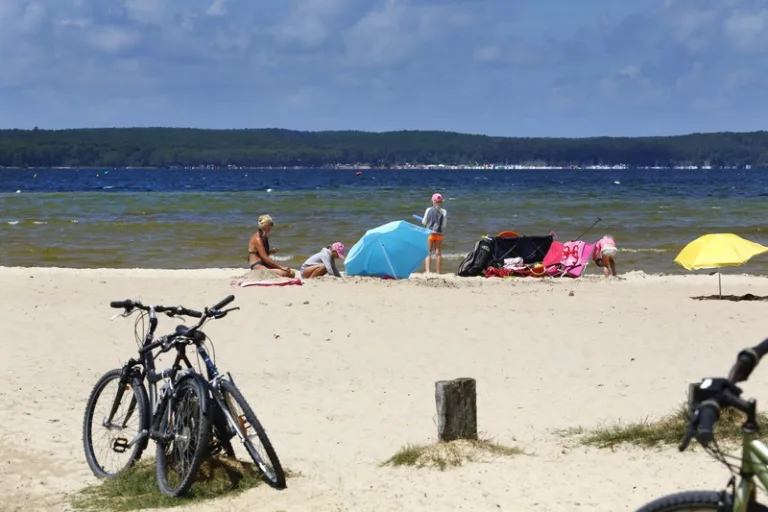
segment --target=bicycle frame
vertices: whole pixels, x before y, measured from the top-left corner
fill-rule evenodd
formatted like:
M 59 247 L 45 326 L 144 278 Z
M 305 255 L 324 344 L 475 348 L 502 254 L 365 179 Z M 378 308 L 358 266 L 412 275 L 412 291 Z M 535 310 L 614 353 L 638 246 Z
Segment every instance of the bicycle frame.
M 742 452 L 742 463 L 740 471 L 741 478 L 735 488 L 733 512 L 748 512 L 749 502 L 753 501 L 756 491 L 756 486 L 753 478 L 757 478 L 763 486 L 768 488 L 768 446 L 758 439 L 756 432 L 745 432 Z
M 174 364 L 168 369 L 160 373 L 156 373 L 155 357 L 150 350 L 145 349 L 155 342 L 154 335 L 158 324 L 158 320 L 154 307 L 149 307 L 149 326 L 142 345 L 139 359 L 130 358 L 128 362 L 123 366 L 123 374 L 121 378 L 121 383 L 116 394 L 108 417 L 103 419 L 103 426 L 109 428 L 116 413 L 125 391 L 125 385 L 135 376 L 147 383 L 146 389 L 149 402 L 149 422 L 148 429 L 140 431 L 136 437 L 126 444 L 124 448 L 129 448 L 148 437 L 153 437 L 155 424 L 160 420 L 155 417 L 162 401 L 159 397 L 157 385 L 160 381 L 166 379 L 171 390 L 180 369 L 179 363 L 181 359 L 186 360 L 187 364 L 191 369 L 191 365 L 187 360 L 182 346 L 177 354 Z M 132 396 L 122 427 L 124 428 L 127 422 L 134 412 L 136 405 L 136 399 Z M 141 366 L 143 370 L 138 370 L 136 366 Z
M 172 390 L 179 372 L 185 371 L 180 364 L 184 363 L 187 370 L 197 373 L 186 354 L 186 344 L 176 344 L 177 353 L 172 365 L 160 373 L 156 372 L 155 357 L 151 352 L 158 346 L 172 340 L 181 340 L 194 344 L 206 367 L 207 381 L 211 388 L 214 401 L 224 414 L 229 424 L 242 440 L 246 437 L 239 424 L 234 419 L 219 388 L 219 382 L 226 377 L 235 384 L 229 372 L 225 375 L 220 373 L 210 358 L 204 342 L 207 337 L 200 329 L 211 317 L 204 316 L 194 327 L 178 326 L 175 333 L 155 339 L 154 335 L 158 324 L 157 313 L 151 305 L 148 309 L 149 319 L 149 328 L 145 334 L 142 346 L 139 350 L 140 359 L 131 358 L 123 367 L 122 385 L 118 388 L 109 417 L 104 419 L 104 426 L 109 428 L 125 391 L 125 386 L 134 376 L 146 382 L 147 397 L 149 402 L 149 422 L 148 429 L 142 431 L 132 440 L 125 445 L 128 448 L 147 438 L 156 438 L 159 434 L 154 431 L 160 420 L 156 415 L 159 407 L 168 395 L 159 396 L 157 385 L 161 380 L 167 380 L 167 387 Z M 125 420 L 131 417 L 136 405 L 136 400 L 133 396 Z

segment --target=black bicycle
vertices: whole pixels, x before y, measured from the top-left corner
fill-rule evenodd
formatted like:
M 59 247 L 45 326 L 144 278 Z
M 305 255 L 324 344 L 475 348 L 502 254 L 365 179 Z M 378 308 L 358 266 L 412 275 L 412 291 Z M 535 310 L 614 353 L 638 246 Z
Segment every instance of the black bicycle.
M 230 296 L 202 313 L 182 307 L 144 306 L 140 302 L 131 300 L 112 302 L 111 307 L 126 309 L 120 316 L 126 317 L 138 310 L 143 311 L 136 322 L 136 326 L 149 316 L 149 328 L 143 337 L 137 336 L 141 356 L 139 360 L 131 359 L 123 368 L 109 372 L 96 385 L 86 409 L 84 436 L 87 459 L 95 475 L 104 478 L 114 477 L 138 460 L 150 439 L 158 441 L 158 481 L 164 493 L 177 496 L 189 490 L 204 455 L 215 453 L 223 448 L 227 455 L 233 457 L 234 453 L 230 440 L 235 436 L 239 437 L 269 483 L 276 488 L 285 488 L 285 475 L 266 433 L 229 374 L 225 377 L 219 374 L 204 345 L 208 338 L 200 329 L 207 320 L 223 318 L 228 312 L 239 308 L 222 309 L 235 299 Z M 165 451 L 157 437 L 156 429 L 149 429 L 152 420 L 148 412 L 151 406 L 156 416 L 162 411 L 161 402 L 157 406 L 157 382 L 166 378 L 166 387 L 175 380 L 179 380 L 189 378 L 200 393 L 201 429 L 193 456 L 187 458 L 182 485 L 167 489 L 164 478 L 165 470 L 161 465 Z M 107 447 L 108 455 L 128 453 L 116 470 L 108 471 L 95 454 L 91 423 L 93 419 L 96 401 L 108 384 L 115 381 L 119 384 L 110 414 L 102 423 L 111 434 Z M 188 316 L 202 319 L 191 328 L 180 324 L 172 334 L 153 340 L 157 322 L 156 313 L 165 313 L 169 316 Z M 195 371 L 186 354 L 186 346 L 193 344 L 206 364 L 208 380 Z M 173 366 L 159 374 L 155 370 L 155 357 L 173 347 L 177 350 Z M 114 418 L 124 395 L 124 390 L 135 390 L 125 413 L 117 423 Z M 132 418 L 139 422 L 134 437 L 128 441 L 128 423 Z M 254 436 L 260 440 L 267 456 L 262 456 L 254 445 Z M 153 357 L 151 351 L 159 346 L 162 350 Z M 149 384 L 149 396 L 143 384 L 145 377 Z

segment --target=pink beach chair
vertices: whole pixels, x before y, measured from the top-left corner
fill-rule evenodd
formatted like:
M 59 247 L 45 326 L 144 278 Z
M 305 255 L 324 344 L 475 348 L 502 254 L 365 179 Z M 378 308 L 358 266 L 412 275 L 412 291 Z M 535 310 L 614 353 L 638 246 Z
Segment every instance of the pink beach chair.
M 577 278 L 581 276 L 589 263 L 594 249 L 595 243 L 589 243 L 582 241 L 569 241 L 564 243 L 557 241 L 553 241 L 549 251 L 542 262 L 546 270 L 546 274 L 553 277 L 568 277 Z

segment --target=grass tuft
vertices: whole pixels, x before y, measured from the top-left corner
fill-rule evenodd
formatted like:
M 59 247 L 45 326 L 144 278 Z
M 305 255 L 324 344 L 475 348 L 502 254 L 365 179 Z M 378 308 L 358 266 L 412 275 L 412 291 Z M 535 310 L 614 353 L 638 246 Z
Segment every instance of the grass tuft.
M 477 462 L 486 460 L 490 456 L 513 456 L 525 453 L 520 449 L 499 444 L 487 439 L 477 440 L 459 440 L 448 442 L 442 442 L 426 445 L 417 445 L 409 444 L 402 448 L 394 455 L 380 465 L 382 466 L 428 468 L 436 468 L 443 471 L 449 468 L 459 467 L 466 462 Z
M 604 426 L 589 430 L 579 427 L 564 430 L 559 432 L 562 437 L 576 437 L 579 445 L 603 448 L 614 448 L 620 445 L 627 445 L 645 448 L 649 448 L 668 445 L 678 445 L 682 440 L 688 427 L 689 415 L 687 406 L 683 405 L 671 413 L 654 421 L 646 420 L 625 424 L 618 423 L 608 426 Z M 733 409 L 728 409 L 722 412 L 715 429 L 715 439 L 722 444 L 738 443 L 742 437 L 741 427 L 745 419 L 744 414 Z M 764 413 L 758 413 L 758 424 L 768 424 L 768 416 Z M 694 439 L 689 448 L 695 448 L 696 444 Z
M 183 507 L 189 504 L 220 497 L 232 493 L 237 493 L 266 484 L 256 464 L 241 461 L 216 457 L 211 457 L 204 460 L 197 477 L 188 495 L 184 497 L 172 498 L 162 494 L 157 484 L 154 459 L 141 461 L 118 478 L 100 481 L 81 490 L 71 499 L 71 505 L 76 510 L 85 512 L 106 511 L 128 511 L 152 508 L 160 508 Z

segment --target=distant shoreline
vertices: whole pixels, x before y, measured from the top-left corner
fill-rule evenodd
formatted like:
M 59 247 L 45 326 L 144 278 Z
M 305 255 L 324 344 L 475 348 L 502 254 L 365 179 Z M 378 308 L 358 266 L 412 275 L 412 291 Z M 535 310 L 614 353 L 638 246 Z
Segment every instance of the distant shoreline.
M 696 133 L 670 136 L 561 138 L 489 136 L 454 132 L 409 130 L 382 132 L 345 131 L 301 131 L 277 129 L 213 130 L 153 127 L 149 128 L 111 128 L 56 130 L 0 130 L 0 166 L 9 167 L 51 168 L 64 166 L 87 168 L 305 168 L 335 169 L 478 168 L 547 168 L 560 169 L 592 167 L 602 169 L 627 167 L 638 168 L 743 168 L 768 166 L 768 131 L 742 132 Z
M 530 166 L 495 164 L 484 166 L 467 166 L 439 164 L 435 165 L 381 166 L 368 165 L 354 166 L 342 164 L 316 167 L 292 166 L 279 167 L 275 166 L 241 167 L 198 166 L 148 167 L 128 166 L 124 167 L 80 166 L 69 167 L 65 166 L 25 167 L 0 166 L 0 173 L 4 170 L 26 170 L 30 171 L 49 170 L 101 171 L 126 170 L 155 170 L 160 171 L 173 170 L 208 171 L 231 170 L 254 171 L 268 170 L 339 171 L 357 171 L 361 172 L 369 170 L 403 171 L 420 170 L 484 170 L 488 171 L 515 170 L 525 171 L 566 170 L 598 171 L 605 170 L 746 170 L 763 171 L 768 167 L 738 166 L 630 166 L 621 164 L 609 166 Z

